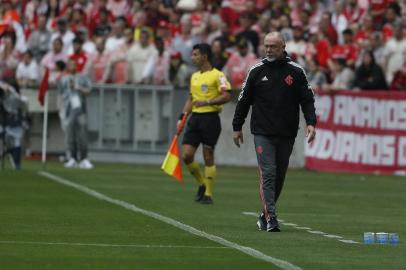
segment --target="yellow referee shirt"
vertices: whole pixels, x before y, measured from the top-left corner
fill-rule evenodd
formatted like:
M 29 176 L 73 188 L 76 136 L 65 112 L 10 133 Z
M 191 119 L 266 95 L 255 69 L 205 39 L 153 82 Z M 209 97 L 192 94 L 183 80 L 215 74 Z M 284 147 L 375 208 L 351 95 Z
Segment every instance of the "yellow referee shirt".
M 204 101 L 211 100 L 219 96 L 223 90 L 224 91 L 231 90 L 231 86 L 224 74 L 224 73 L 215 68 L 211 69 L 213 70 L 203 72 L 199 71 L 193 73 L 191 77 L 190 88 L 190 93 L 192 97 L 192 101 Z M 193 106 L 192 111 L 197 113 L 218 112 L 222 111 L 222 105 L 210 105 L 206 106 L 198 107 Z

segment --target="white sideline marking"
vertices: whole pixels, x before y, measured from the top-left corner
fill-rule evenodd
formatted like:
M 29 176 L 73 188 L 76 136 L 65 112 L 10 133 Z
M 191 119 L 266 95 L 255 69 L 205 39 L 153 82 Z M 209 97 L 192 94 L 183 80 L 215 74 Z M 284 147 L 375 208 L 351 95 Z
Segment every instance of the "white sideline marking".
M 344 240 L 337 240 L 344 243 L 354 244 L 357 244 L 358 242 L 351 240 L 346 240 L 342 239 Z
M 212 246 L 197 246 L 175 245 L 148 245 L 126 244 L 117 244 L 95 243 L 77 243 L 71 242 L 73 243 L 65 242 L 46 242 L 24 241 L 0 241 L 0 244 L 18 244 L 41 245 L 50 245 L 73 246 L 83 246 L 106 247 L 119 247 L 142 248 L 185 248 L 190 249 L 188 248 L 195 249 L 229 249 L 229 247 L 225 247 L 219 246 L 220 247 Z
M 334 238 L 338 239 L 343 238 L 342 236 L 327 234 L 326 234 L 322 236 L 329 238 Z
M 311 228 L 307 227 L 303 227 L 300 226 L 296 227 L 296 229 L 305 230 L 311 230 Z
M 299 225 L 292 223 L 284 223 L 285 226 L 292 226 L 296 227 Z M 281 222 L 283 222 L 282 219 Z
M 309 230 L 307 232 L 314 234 L 320 234 L 324 235 L 325 233 L 321 231 L 317 231 Z
M 352 240 L 348 240 L 342 239 L 343 237 L 341 236 L 325 233 L 321 231 L 314 230 L 308 227 L 302 227 L 296 224 L 292 223 L 288 223 L 283 220 L 279 220 L 279 224 L 280 223 L 286 226 L 291 226 L 296 229 L 302 230 L 306 230 L 309 233 L 321 235 L 324 237 L 335 239 L 336 239 L 341 242 L 351 244 L 357 244 L 360 243 Z M 254 212 L 242 212 L 242 214 L 247 215 L 258 217 L 258 214 Z
M 273 264 L 285 270 L 301 270 L 303 269 L 286 261 L 272 257 L 252 248 L 240 245 L 236 243 L 227 240 L 218 236 L 213 235 L 197 229 L 188 225 L 171 218 L 158 214 L 158 213 L 146 210 L 124 201 L 112 198 L 87 187 L 70 181 L 50 173 L 42 171 L 38 174 L 63 185 L 68 186 L 87 194 L 100 200 L 108 202 L 112 204 L 117 205 L 134 212 L 143 214 L 147 216 L 168 224 L 187 232 L 213 241 L 227 247 L 235 249 L 256 258 Z

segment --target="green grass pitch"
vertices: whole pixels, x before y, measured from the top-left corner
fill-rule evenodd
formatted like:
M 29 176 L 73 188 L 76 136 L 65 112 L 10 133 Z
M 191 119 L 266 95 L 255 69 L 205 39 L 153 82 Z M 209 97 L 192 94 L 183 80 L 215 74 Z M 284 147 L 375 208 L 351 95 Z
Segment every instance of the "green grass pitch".
M 242 246 L 250 247 L 267 255 L 290 263 L 302 269 L 316 270 L 329 269 L 345 270 L 362 269 L 406 269 L 406 177 L 314 173 L 303 170 L 289 170 L 285 185 L 278 207 L 279 216 L 284 222 L 281 233 L 258 232 L 255 225 L 256 217 L 242 212 L 257 212 L 260 208 L 258 192 L 258 174 L 256 168 L 218 167 L 218 177 L 215 188 L 214 205 L 201 205 L 193 201 L 197 185 L 184 169 L 184 184 L 179 184 L 163 173 L 158 166 L 149 166 L 97 163 L 95 169 L 90 171 L 64 169 L 60 163 L 49 162 L 47 172 L 87 187 L 109 197 L 130 203 L 140 208 L 166 216 L 212 235 L 218 236 Z M 41 169 L 41 163 L 24 161 L 22 172 L 7 170 L 0 172 L 0 270 L 29 269 L 194 269 L 281 269 L 270 263 L 250 256 L 244 253 L 190 233 L 150 217 L 98 199 L 73 188 L 62 185 L 38 174 Z M 397 232 L 400 237 L 400 245 L 363 245 L 363 231 L 382 232 Z M 334 238 L 326 237 L 316 231 L 342 237 L 359 243 L 343 243 Z M 307 230 L 299 227 L 312 228 Z

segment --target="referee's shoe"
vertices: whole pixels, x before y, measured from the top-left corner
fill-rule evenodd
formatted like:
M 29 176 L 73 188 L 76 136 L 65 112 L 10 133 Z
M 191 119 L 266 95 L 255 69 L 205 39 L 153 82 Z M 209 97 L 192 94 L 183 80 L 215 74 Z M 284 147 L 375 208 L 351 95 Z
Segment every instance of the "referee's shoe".
M 208 196 L 204 195 L 203 197 L 199 202 L 202 204 L 213 204 L 213 201 L 211 196 Z
M 198 188 L 198 190 L 196 194 L 195 199 L 196 202 L 200 202 L 203 199 L 206 188 L 205 185 L 200 185 Z

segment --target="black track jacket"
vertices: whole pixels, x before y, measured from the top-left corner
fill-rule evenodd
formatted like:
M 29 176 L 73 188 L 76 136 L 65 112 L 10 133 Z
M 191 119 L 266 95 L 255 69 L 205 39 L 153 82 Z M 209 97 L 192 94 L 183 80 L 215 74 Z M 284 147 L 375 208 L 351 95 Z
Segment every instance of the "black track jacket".
M 307 125 L 316 125 L 316 117 L 314 103 L 314 95 L 312 90 L 308 83 L 305 73 L 302 67 L 285 55 L 282 59 L 279 59 L 272 62 L 266 59 L 251 67 L 243 84 L 236 108 L 232 124 L 234 131 L 240 131 L 250 108 L 252 105 L 251 126 L 251 133 L 259 135 L 264 135 L 288 137 L 296 137 L 299 126 L 299 106 L 301 106 Z

